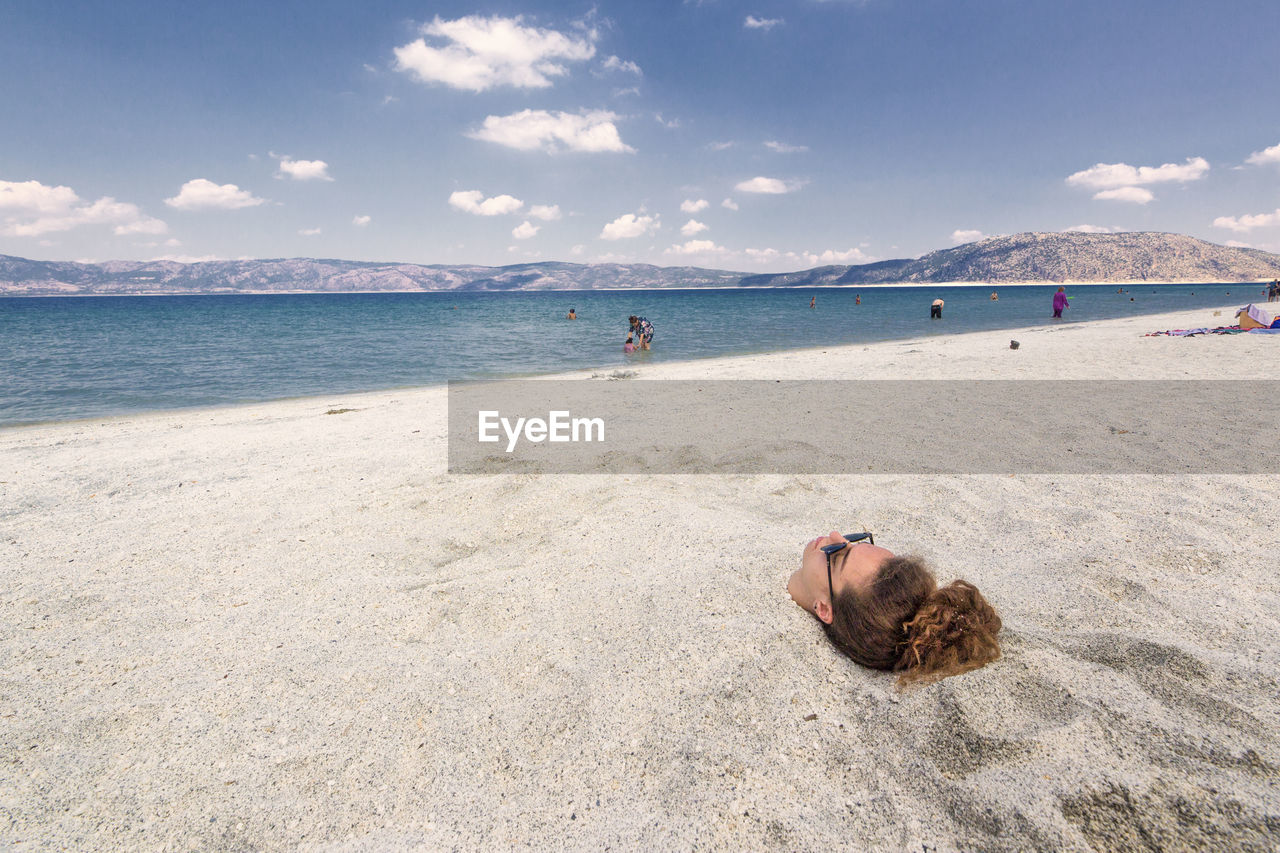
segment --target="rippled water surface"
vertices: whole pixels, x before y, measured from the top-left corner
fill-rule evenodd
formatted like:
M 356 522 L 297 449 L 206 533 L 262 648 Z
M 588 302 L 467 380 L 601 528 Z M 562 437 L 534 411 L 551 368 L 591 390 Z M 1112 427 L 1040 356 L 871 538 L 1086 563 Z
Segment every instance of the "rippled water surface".
M 79 418 L 141 411 L 255 401 L 314 394 L 440 383 L 452 379 L 495 377 L 889 339 L 1024 326 L 1049 321 L 1052 286 L 1006 288 L 993 303 L 988 288 L 927 286 L 867 289 L 709 290 L 600 292 L 328 294 L 15 298 L 0 298 L 0 424 Z M 1260 285 L 1136 285 L 1119 294 L 1114 286 L 1073 286 L 1067 322 L 1257 301 Z M 645 315 L 657 329 L 652 351 L 629 357 L 621 353 L 629 314 Z M 928 304 L 938 295 L 946 300 L 943 319 L 930 321 Z M 578 310 L 578 321 L 563 319 L 570 306 Z

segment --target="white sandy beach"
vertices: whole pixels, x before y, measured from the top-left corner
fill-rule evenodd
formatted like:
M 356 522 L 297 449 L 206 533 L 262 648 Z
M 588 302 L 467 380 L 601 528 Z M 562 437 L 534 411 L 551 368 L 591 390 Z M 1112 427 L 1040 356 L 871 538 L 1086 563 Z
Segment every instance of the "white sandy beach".
M 0 846 L 21 849 L 461 849 L 1274 850 L 1280 848 L 1280 588 L 1280 475 L 1248 469 L 1211 476 L 658 476 L 448 475 L 444 389 L 428 387 L 0 430 Z M 1274 379 L 1280 359 L 1277 336 L 1141 337 L 1146 331 L 1231 323 L 1204 311 L 637 367 L 639 378 Z M 783 588 L 806 540 L 831 529 L 875 531 L 877 544 L 927 557 L 943 582 L 960 575 L 978 585 L 1003 617 L 1005 658 L 984 669 L 900 694 L 891 675 L 863 670 L 837 654 Z M 1224 435 L 1237 414 L 1221 412 Z

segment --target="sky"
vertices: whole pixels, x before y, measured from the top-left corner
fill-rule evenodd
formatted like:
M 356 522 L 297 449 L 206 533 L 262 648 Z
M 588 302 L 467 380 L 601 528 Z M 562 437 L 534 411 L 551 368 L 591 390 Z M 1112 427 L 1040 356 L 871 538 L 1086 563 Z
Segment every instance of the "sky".
M 388 262 L 500 265 L 541 261 L 645 263 L 768 272 L 908 257 L 994 235 L 1034 231 L 1165 231 L 1280 252 L 1280 4 L 1273 0 L 749 0 L 647 0 L 643 2 L 340 2 L 332 0 L 182 3 L 12 0 L 0 5 L 0 254 L 68 261 L 314 257 Z

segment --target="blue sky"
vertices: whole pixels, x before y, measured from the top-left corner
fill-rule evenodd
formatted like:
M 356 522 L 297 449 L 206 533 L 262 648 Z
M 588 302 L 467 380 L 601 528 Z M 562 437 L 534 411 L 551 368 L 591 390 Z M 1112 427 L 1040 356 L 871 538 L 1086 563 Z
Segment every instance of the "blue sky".
M 0 8 L 0 253 L 53 260 L 321 257 L 424 263 L 507 264 L 538 260 L 639 262 L 769 271 L 912 256 L 992 234 L 1073 229 L 1174 231 L 1218 242 L 1280 249 L 1280 2 L 960 0 L 654 0 L 645 3 L 501 2 L 225 2 L 198 4 L 14 0 Z

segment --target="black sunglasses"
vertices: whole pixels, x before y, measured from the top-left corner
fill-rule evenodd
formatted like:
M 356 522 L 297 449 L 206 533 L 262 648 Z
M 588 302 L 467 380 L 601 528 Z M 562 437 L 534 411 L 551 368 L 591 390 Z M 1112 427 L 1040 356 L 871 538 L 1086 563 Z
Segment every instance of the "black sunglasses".
M 829 587 L 831 601 L 834 607 L 835 595 L 832 580 L 832 557 L 852 544 L 866 540 L 868 544 L 875 545 L 872 532 L 864 532 L 843 536 L 844 541 L 820 547 L 826 556 Z

